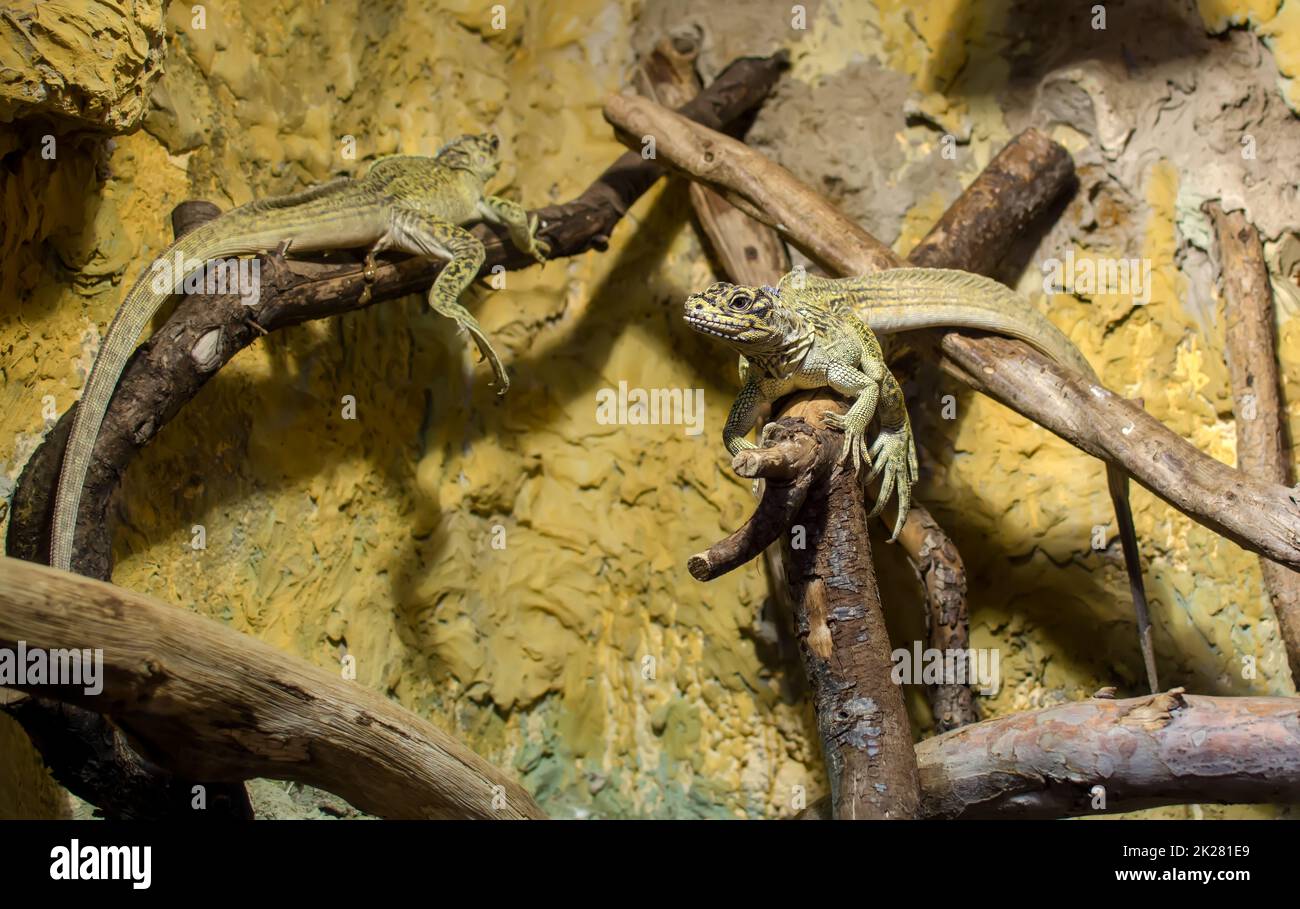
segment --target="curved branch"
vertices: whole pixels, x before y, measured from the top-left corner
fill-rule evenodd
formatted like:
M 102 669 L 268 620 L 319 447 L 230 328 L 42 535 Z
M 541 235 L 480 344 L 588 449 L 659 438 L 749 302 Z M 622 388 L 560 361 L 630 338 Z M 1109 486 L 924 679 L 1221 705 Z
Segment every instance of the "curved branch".
M 93 646 L 102 650 L 102 692 L 86 694 L 87 686 L 12 685 L 110 715 L 149 758 L 171 771 L 204 780 L 237 781 L 257 777 L 299 781 L 336 793 L 366 813 L 395 818 L 541 818 L 545 815 L 525 790 L 449 735 L 377 693 L 282 652 L 198 614 L 113 585 L 7 557 L 0 557 L 0 647 L 12 649 L 22 640 L 29 650 Z
M 767 440 L 772 445 L 740 452 L 733 458 L 732 467 L 739 476 L 750 478 L 767 478 L 758 506 L 742 527 L 704 552 L 692 556 L 688 562 L 688 571 L 696 580 L 709 581 L 721 576 L 759 556 L 795 523 L 797 513 L 804 503 L 812 486 L 830 467 L 831 457 L 816 438 L 789 425 L 779 423 L 774 425 Z
M 98 436 L 78 520 L 80 545 L 72 565 L 79 574 L 107 579 L 111 574 L 111 522 L 107 520 L 108 501 L 125 468 L 135 455 L 228 360 L 263 334 L 314 319 L 340 314 L 426 289 L 443 266 L 438 262 L 414 257 L 378 266 L 369 285 L 360 265 L 264 259 L 264 273 L 270 274 L 258 303 L 250 308 L 233 295 L 185 295 L 164 327 L 142 345 L 124 371 Z M 555 258 L 605 248 L 611 232 L 631 205 L 664 173 L 658 164 L 634 151 L 621 156 L 572 202 L 535 210 Z M 13 497 L 13 515 L 6 545 L 7 554 L 33 561 L 47 561 L 49 517 L 54 485 L 73 410 L 69 408 L 28 462 Z M 782 53 L 768 58 L 740 58 L 680 111 L 713 126 L 723 126 L 764 100 L 785 65 L 786 57 Z M 503 229 L 479 223 L 472 230 L 487 247 L 482 274 L 498 266 L 513 270 L 537 264 L 507 242 Z M 181 212 L 177 227 L 217 211 L 205 202 L 205 208 Z

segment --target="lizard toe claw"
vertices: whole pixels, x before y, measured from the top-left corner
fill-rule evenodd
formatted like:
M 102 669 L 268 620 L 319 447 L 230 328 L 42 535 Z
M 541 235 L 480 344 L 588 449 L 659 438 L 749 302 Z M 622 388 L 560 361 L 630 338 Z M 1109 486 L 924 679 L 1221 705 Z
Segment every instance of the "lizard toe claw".
M 911 487 L 917 477 L 914 442 L 908 427 L 904 426 L 898 429 L 882 431 L 871 447 L 874 463 L 870 479 L 878 474 L 882 475 L 880 494 L 871 516 L 878 515 L 892 495 L 897 492 L 899 503 L 899 512 L 890 541 L 895 540 L 903 525 L 910 505 Z
M 873 518 L 879 515 L 892 494 L 895 483 L 896 473 L 893 462 L 887 464 L 882 478 L 880 492 L 875 505 L 867 516 Z
M 898 485 L 898 495 L 899 499 L 898 512 L 891 536 L 887 542 L 896 542 L 905 524 L 907 515 L 910 508 L 911 482 L 905 477 Z

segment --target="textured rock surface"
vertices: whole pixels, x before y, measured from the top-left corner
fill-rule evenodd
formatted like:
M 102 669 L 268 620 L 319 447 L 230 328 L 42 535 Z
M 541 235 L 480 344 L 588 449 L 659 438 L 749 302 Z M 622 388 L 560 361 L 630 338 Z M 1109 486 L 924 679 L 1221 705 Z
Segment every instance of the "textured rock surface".
M 129 470 L 119 507 L 116 582 L 193 608 L 324 666 L 355 656 L 359 683 L 381 690 L 455 731 L 487 758 L 514 771 L 549 811 L 562 816 L 777 816 L 823 787 L 816 733 L 798 674 L 764 610 L 765 580 L 756 565 L 705 586 L 685 574 L 685 558 L 738 525 L 752 502 L 716 443 L 735 380 L 734 364 L 681 325 L 676 308 L 685 294 L 712 280 L 680 187 L 657 188 L 614 235 L 610 251 L 510 275 L 505 290 L 476 292 L 471 305 L 510 361 L 515 384 L 498 402 L 465 343 L 414 299 L 275 335 L 238 356 Z M 1221 322 L 1198 201 L 1213 194 L 1245 205 L 1266 234 L 1279 285 L 1284 372 L 1300 377 L 1292 270 L 1300 266 L 1300 210 L 1285 166 L 1300 145 L 1283 21 L 1298 4 L 1208 3 L 1156 15 L 1143 4 L 1109 4 L 1108 28 L 1010 3 L 810 3 L 800 30 L 787 3 L 575 0 L 550 6 L 507 2 L 504 28 L 494 29 L 489 4 L 270 3 L 213 3 L 200 30 L 186 4 L 168 11 L 167 66 L 142 129 L 106 144 L 79 139 L 51 163 L 26 134 L 0 132 L 0 475 L 12 481 L 55 414 L 73 402 L 123 287 L 168 241 L 167 214 L 176 202 L 198 196 L 229 206 L 361 169 L 375 154 L 433 151 L 445 137 L 490 126 L 502 136 L 506 162 L 497 188 L 532 205 L 571 197 L 620 150 L 598 113 L 603 94 L 624 84 L 634 50 L 692 19 L 703 27 L 707 75 L 733 56 L 791 47 L 795 66 L 750 136 L 884 239 L 905 251 L 1010 136 L 1029 123 L 1045 127 L 1076 154 L 1083 188 L 1049 232 L 1025 244 L 1002 277 L 1031 295 L 1090 357 L 1111 389 L 1144 397 L 1148 408 L 1205 451 L 1232 462 L 1234 441 Z M 1101 466 L 1006 410 L 922 369 L 907 388 L 925 452 L 923 497 L 954 535 L 971 573 L 974 645 L 1000 649 L 1003 687 L 981 706 L 993 715 L 1083 697 L 1109 683 L 1136 692 L 1141 673 L 1117 549 L 1091 551 L 1092 526 L 1111 522 Z M 1134 495 L 1165 683 L 1208 694 L 1291 693 L 1255 559 L 1137 490 Z M 1152 265 L 1152 300 L 1042 293 L 1040 262 L 1071 250 L 1079 257 L 1141 256 Z M 604 426 L 596 420 L 597 392 L 625 382 L 632 387 L 704 389 L 704 436 L 678 426 Z M 919 594 L 895 546 L 875 546 L 897 645 L 920 637 Z M 0 718 L 0 754 L 21 753 L 11 770 L 37 792 L 31 754 Z M 301 805 L 265 790 L 265 813 L 335 811 Z M 1300 429 L 1300 386 L 1286 385 L 1292 436 Z M 60 803 L 49 786 L 22 810 L 39 814 Z M 915 726 L 928 728 L 923 696 L 908 689 Z M 358 420 L 342 420 L 340 398 L 356 395 Z M 189 550 L 193 525 L 206 527 L 207 550 Z M 1243 130 L 1255 136 L 1256 159 L 1241 157 Z M 957 419 L 942 418 L 945 394 L 957 397 Z M 1241 656 L 1255 657 L 1257 676 L 1243 678 Z
M 119 133 L 135 128 L 148 110 L 150 93 L 161 72 L 164 53 L 163 4 L 160 0 L 41 0 L 16 0 L 6 3 L 0 22 L 0 123 L 40 117 L 61 123 Z

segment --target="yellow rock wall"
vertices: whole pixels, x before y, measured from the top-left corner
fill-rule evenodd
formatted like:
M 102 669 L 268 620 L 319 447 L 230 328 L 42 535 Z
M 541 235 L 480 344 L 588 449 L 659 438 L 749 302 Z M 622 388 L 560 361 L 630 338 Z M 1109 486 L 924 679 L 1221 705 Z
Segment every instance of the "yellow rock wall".
M 355 656 L 358 681 L 454 730 L 487 758 L 514 771 L 549 811 L 561 816 L 777 816 L 823 788 L 819 751 L 797 664 L 781 657 L 763 611 L 766 583 L 757 565 L 705 586 L 685 574 L 685 558 L 740 524 L 752 499 L 728 469 L 717 438 L 735 384 L 734 362 L 684 328 L 676 310 L 686 293 L 712 280 L 680 186 L 661 184 L 631 212 L 607 251 L 511 274 L 503 291 L 476 290 L 470 305 L 508 360 L 515 384 L 499 401 L 464 340 L 414 298 L 278 333 L 242 352 L 148 448 L 128 473 L 120 500 L 114 581 L 208 615 L 325 667 Z M 621 150 L 598 113 L 603 95 L 624 85 L 637 48 L 691 12 L 671 3 L 594 0 L 505 4 L 503 29 L 488 2 L 229 1 L 205 5 L 202 28 L 190 3 L 167 9 L 166 67 L 143 127 L 106 145 L 74 135 L 53 162 L 39 157 L 39 127 L 0 130 L 0 357 L 0 472 L 11 484 L 54 416 L 76 400 L 101 332 L 137 271 L 169 243 L 168 211 L 184 198 L 209 198 L 226 208 L 363 168 L 377 154 L 433 152 L 449 136 L 491 128 L 502 137 L 504 165 L 496 190 L 532 206 L 572 198 Z M 974 645 L 1002 650 L 1003 688 L 982 704 L 987 715 L 1038 707 L 1138 678 L 1122 568 L 1088 551 L 1092 525 L 1111 521 L 1101 465 L 993 403 L 948 385 L 921 390 L 911 407 L 928 433 L 924 499 L 954 533 L 971 570 Z M 898 79 L 921 117 L 963 136 L 963 160 L 948 182 L 898 196 L 897 248 L 905 251 L 1018 127 L 999 105 L 1010 75 L 1000 34 L 1012 4 L 809 3 L 808 28 L 792 31 L 786 4 L 774 3 L 751 30 L 725 27 L 730 5 L 716 7 L 709 62 L 791 46 L 793 90 L 828 92 L 870 58 Z M 1155 159 L 1143 168 L 1139 195 L 1109 214 L 1153 263 L 1153 301 L 1134 314 L 1121 299 L 1036 296 L 1115 390 L 1132 396 L 1207 453 L 1231 462 L 1234 442 L 1220 323 L 1189 310 L 1179 261 L 1180 169 Z M 1290 693 L 1282 654 L 1253 558 L 1139 490 L 1133 493 L 1168 683 L 1215 693 Z M 704 389 L 705 435 L 674 426 L 603 426 L 596 419 L 597 392 L 625 381 L 630 387 Z M 0 815 L 57 812 L 56 788 L 40 780 L 21 734 L 0 718 L 0 752 L 22 755 L 0 787 Z M 1200 3 L 1206 30 L 1247 22 L 1270 40 L 1280 73 L 1293 73 L 1287 3 Z M 919 598 L 896 550 L 880 546 L 892 624 L 906 642 L 917 635 Z M 911 126 L 894 136 L 900 172 L 935 153 L 937 138 Z M 1300 377 L 1294 321 L 1281 324 L 1286 373 Z M 1293 438 L 1300 429 L 1300 386 L 1286 386 Z M 959 395 L 959 421 L 937 417 L 941 394 Z M 1241 678 L 1242 653 L 1260 661 L 1256 679 Z M 918 730 L 929 724 L 922 698 L 911 692 Z M 206 528 L 207 550 L 189 548 L 195 524 Z M 343 419 L 343 396 L 356 396 L 357 420 Z M 1085 244 L 1079 256 L 1115 253 Z M 1030 267 L 1021 289 L 1042 281 Z

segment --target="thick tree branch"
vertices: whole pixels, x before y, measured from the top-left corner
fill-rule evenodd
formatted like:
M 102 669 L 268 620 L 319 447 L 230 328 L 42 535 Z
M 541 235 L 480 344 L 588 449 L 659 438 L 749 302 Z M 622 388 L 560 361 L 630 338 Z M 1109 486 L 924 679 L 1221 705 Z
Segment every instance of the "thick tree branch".
M 1074 180 L 1073 162 L 1067 150 L 1034 128 L 1021 133 L 994 157 L 907 257 L 910 264 L 923 267 L 956 268 L 989 275 L 1006 254 L 1010 245 Z
M 92 644 L 104 650 L 103 692 L 89 697 L 79 688 L 43 688 L 41 692 L 112 713 L 144 751 L 168 758 L 171 769 L 211 779 L 240 779 L 255 776 L 301 781 L 341 795 L 361 810 L 387 817 L 540 817 L 541 811 L 517 785 L 444 733 L 385 698 L 210 620 L 120 588 L 13 559 L 0 559 L 0 647 L 73 648 Z M 1122 701 L 1094 699 L 987 721 L 926 740 L 914 749 L 922 787 L 920 815 L 934 818 L 1075 816 L 1184 803 L 1300 803 L 1300 698 L 1221 698 L 1184 695 L 1176 691 Z M 812 644 L 832 633 L 813 616 L 806 633 Z M 830 813 L 824 804 L 813 807 L 808 816 Z M 1092 806 L 1104 795 L 1104 808 Z
M 1284 411 L 1279 382 L 1273 295 L 1262 245 L 1258 233 L 1241 211 L 1226 213 L 1218 203 L 1210 202 L 1206 207 L 1216 230 L 1225 303 L 1227 357 L 1231 380 L 1237 439 L 1237 467 L 1244 473 L 1257 479 L 1289 485 L 1292 479 L 1282 420 Z M 1261 573 L 1283 637 L 1293 680 L 1300 683 L 1300 572 L 1261 557 Z
M 1136 405 L 1061 368 L 1023 343 L 1006 338 L 944 331 L 940 348 L 963 380 L 1092 455 L 1118 465 L 1148 489 L 1199 522 L 1244 547 L 1300 569 L 1300 505 L 1293 490 L 1279 484 L 1252 479 L 1203 454 Z M 724 193 L 729 200 L 778 229 L 786 238 L 839 274 L 856 274 L 898 266 L 899 258 L 790 173 L 743 144 L 684 119 L 646 99 L 615 95 L 606 102 L 605 115 L 623 137 L 654 135 L 660 160 Z
M 877 585 L 862 489 L 853 470 L 834 470 L 843 446 L 842 434 L 823 425 L 824 411 L 846 412 L 846 403 L 825 390 L 820 394 L 801 394 L 785 400 L 779 421 L 767 432 L 767 440 L 796 453 L 796 461 L 784 464 L 774 463 L 771 449 L 752 455 L 774 477 L 798 471 L 797 484 L 808 484 L 808 492 L 781 540 L 787 581 L 795 606 L 796 633 L 810 686 L 830 784 L 835 819 L 908 819 L 918 816 L 920 789 L 910 724 L 901 688 L 892 678 L 891 648 Z M 815 443 L 814 452 L 788 443 L 799 436 Z
M 170 771 L 199 779 L 235 781 L 258 777 L 299 781 L 338 794 L 366 813 L 395 818 L 540 818 L 545 816 L 527 792 L 449 735 L 373 691 L 311 665 L 209 619 L 119 587 L 15 559 L 0 556 L 0 647 L 13 649 L 23 640 L 28 649 L 98 648 L 103 650 L 102 692 L 86 695 L 84 686 L 15 685 L 18 689 L 52 696 L 113 717 L 140 751 Z
M 1122 700 L 1097 698 L 983 721 L 921 742 L 916 747 L 923 789 L 922 817 L 940 819 L 1008 818 L 1041 819 L 1118 813 L 1177 804 L 1300 804 L 1300 698 L 1193 696 L 1175 688 L 1170 692 Z M 829 799 L 822 799 L 800 816 L 806 820 L 829 817 Z

